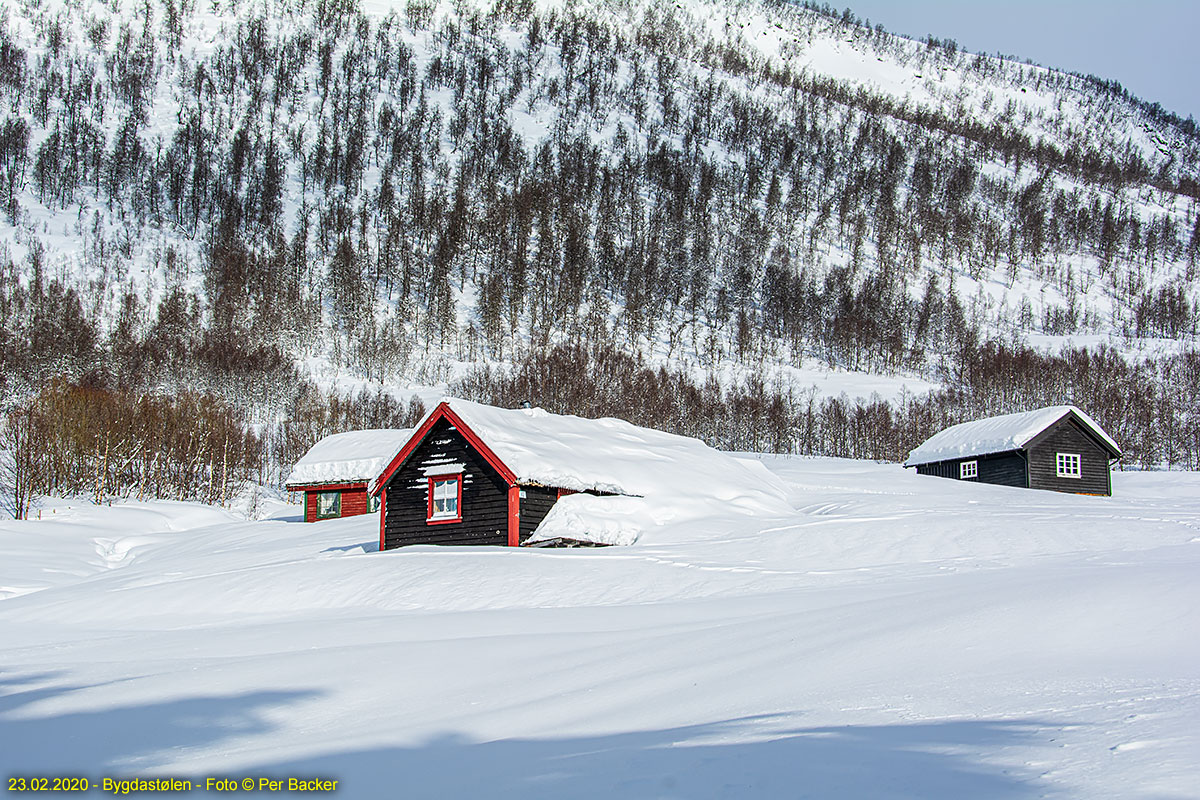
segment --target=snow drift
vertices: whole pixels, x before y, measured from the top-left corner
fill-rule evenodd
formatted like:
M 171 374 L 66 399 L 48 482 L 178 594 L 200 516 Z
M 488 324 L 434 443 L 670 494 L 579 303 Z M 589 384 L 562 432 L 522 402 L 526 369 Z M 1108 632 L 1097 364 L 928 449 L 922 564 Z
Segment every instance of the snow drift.
M 376 519 L 357 517 L 310 525 L 279 519 L 247 523 L 198 504 L 47 504 L 41 520 L 0 524 L 0 685 L 0 774 L 102 777 L 319 777 L 339 779 L 338 798 L 414 797 L 511 799 L 869 797 L 934 799 L 1047 797 L 1110 800 L 1196 797 L 1200 735 L 1200 582 L 1200 477 L 1186 473 L 1117 473 L 1118 495 L 1105 499 L 946 481 L 867 462 L 765 457 L 797 509 L 771 521 L 736 514 L 665 524 L 629 547 L 581 550 L 413 547 L 378 553 Z

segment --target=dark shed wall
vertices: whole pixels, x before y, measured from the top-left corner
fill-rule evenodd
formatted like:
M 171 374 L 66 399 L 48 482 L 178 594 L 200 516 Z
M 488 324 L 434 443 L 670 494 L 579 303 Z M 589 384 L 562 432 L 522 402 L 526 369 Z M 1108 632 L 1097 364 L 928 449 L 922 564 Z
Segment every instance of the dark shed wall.
M 978 478 L 979 482 L 1024 488 L 1028 486 L 1026 465 L 1026 461 L 1018 452 L 1007 452 L 978 458 Z
M 1034 441 L 1029 451 L 1030 477 L 1030 487 L 1069 492 L 1111 495 L 1108 452 L 1074 420 L 1066 418 L 1053 427 L 1048 433 Z M 1056 457 L 1058 452 L 1079 454 L 1081 459 L 1081 478 L 1058 478 Z
M 559 497 L 559 490 L 555 489 L 535 486 L 521 486 L 521 490 L 525 496 L 520 499 L 519 520 L 519 540 L 521 544 L 525 542 L 548 513 Z
M 386 515 L 384 526 L 384 549 L 417 544 L 462 544 L 505 545 L 507 541 L 507 485 L 498 474 L 467 442 L 447 419 L 438 421 L 387 486 Z M 428 478 L 424 470 L 437 464 L 464 464 L 461 508 L 462 522 L 428 525 Z
M 958 461 L 943 461 L 918 465 L 916 467 L 918 474 L 927 475 L 945 478 L 951 478 L 958 479 L 959 474 Z
M 961 462 L 974 460 L 978 462 L 978 476 L 974 479 L 965 479 L 969 481 L 1012 486 L 1022 488 L 1027 486 L 1025 459 L 1016 451 L 950 460 L 917 466 L 917 474 L 930 475 L 959 480 Z

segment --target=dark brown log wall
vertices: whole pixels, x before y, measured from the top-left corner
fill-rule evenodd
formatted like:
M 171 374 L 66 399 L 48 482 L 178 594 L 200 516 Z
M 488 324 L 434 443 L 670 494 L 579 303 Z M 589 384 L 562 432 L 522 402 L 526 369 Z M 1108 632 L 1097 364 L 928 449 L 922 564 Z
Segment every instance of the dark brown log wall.
M 500 476 L 446 419 L 437 422 L 386 487 L 386 519 L 384 525 L 384 549 L 420 544 L 460 544 L 507 545 L 507 486 Z M 425 469 L 440 464 L 463 464 L 462 484 L 461 522 L 432 524 L 427 521 L 428 501 L 428 479 Z
M 535 486 L 522 486 L 521 491 L 525 495 L 520 499 L 519 540 L 522 544 L 531 536 L 533 532 L 557 501 L 559 494 L 557 489 Z

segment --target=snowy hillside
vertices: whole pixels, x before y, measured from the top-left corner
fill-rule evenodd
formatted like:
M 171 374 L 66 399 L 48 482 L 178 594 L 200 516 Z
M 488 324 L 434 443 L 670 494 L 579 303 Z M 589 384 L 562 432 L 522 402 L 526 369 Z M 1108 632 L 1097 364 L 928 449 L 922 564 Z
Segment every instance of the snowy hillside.
M 0 14 L 0 412 L 43 396 L 53 379 L 138 397 L 207 393 L 231 405 L 264 441 L 259 482 L 275 484 L 319 437 L 359 427 L 404 427 L 417 412 L 340 415 L 330 408 L 352 389 L 403 400 L 449 393 L 507 406 L 530 401 L 556 411 L 642 419 L 726 448 L 897 458 L 943 424 L 1063 402 L 1087 408 L 1140 464 L 1200 466 L 1200 443 L 1173 433 L 1197 428 L 1199 392 L 1200 131 L 1110 83 L 960 50 L 952 42 L 906 40 L 832 10 L 770 2 L 539 0 L 258 0 L 242 3 L 19 0 Z M 546 388 L 556 380 L 590 388 L 569 407 Z M 871 440 L 844 432 L 857 423 Z
M 206 506 L 166 503 L 96 506 L 59 502 L 34 521 L 0 523 L 0 773 L 123 777 L 292 776 L 337 778 L 339 797 L 611 797 L 1178 798 L 1197 796 L 1200 704 L 1200 585 L 1200 479 L 1181 473 L 1116 473 L 1112 499 L 956 483 L 867 462 L 766 458 L 765 463 L 786 485 L 794 510 L 755 520 L 734 514 L 657 530 L 631 546 L 586 551 L 423 547 L 378 553 L 374 517 L 304 525 L 292 507 L 273 520 L 245 523 Z

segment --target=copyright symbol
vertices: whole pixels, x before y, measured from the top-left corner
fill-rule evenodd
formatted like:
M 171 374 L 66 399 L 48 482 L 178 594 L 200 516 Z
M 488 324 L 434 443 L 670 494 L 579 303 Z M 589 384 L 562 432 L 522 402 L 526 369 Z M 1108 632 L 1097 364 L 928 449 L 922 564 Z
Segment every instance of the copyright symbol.
M 252 790 L 254 786 L 254 782 L 252 778 L 247 777 L 243 779 L 242 784 L 243 789 L 247 791 Z

